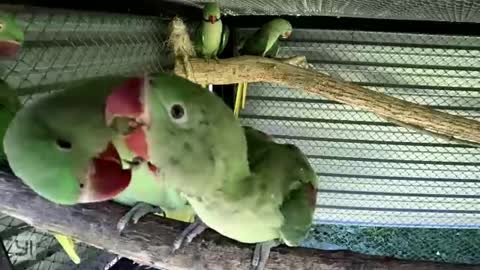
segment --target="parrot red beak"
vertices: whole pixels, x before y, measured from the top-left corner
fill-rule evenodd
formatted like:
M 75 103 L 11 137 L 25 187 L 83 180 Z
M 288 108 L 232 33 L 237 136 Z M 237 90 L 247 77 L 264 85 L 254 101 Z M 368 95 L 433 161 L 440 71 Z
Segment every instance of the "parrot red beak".
M 140 122 L 147 123 L 147 115 L 145 111 L 145 107 L 143 103 L 145 91 L 144 90 L 147 79 L 146 77 L 133 77 L 128 79 L 111 91 L 111 94 L 107 97 L 105 111 L 106 123 L 110 126 L 116 117 L 126 117 Z
M 145 77 L 138 77 L 130 78 L 113 90 L 111 94 L 107 97 L 105 114 L 107 125 L 111 126 L 115 118 L 126 118 L 130 120 L 129 125 L 132 129 L 123 137 L 128 148 L 137 156 L 147 161 L 149 160 L 148 145 L 145 132 L 149 125 L 148 110 L 144 101 L 144 97 L 148 82 L 148 78 L 144 76 Z M 156 172 L 159 170 L 149 162 L 149 167 L 152 172 Z
M 14 59 L 17 55 L 18 52 L 20 48 L 21 47 L 19 42 L 11 40 L 7 40 L 9 41 L 0 41 L 0 57 L 4 59 Z
M 209 18 L 208 21 L 212 24 L 214 24 L 217 20 L 216 16 L 211 15 L 207 18 Z
M 105 150 L 97 156 L 93 158 L 88 171 L 87 179 L 78 202 L 83 203 L 99 202 L 112 199 L 128 187 L 131 179 L 131 170 L 126 170 L 122 168 L 120 157 L 112 143 L 109 143 Z

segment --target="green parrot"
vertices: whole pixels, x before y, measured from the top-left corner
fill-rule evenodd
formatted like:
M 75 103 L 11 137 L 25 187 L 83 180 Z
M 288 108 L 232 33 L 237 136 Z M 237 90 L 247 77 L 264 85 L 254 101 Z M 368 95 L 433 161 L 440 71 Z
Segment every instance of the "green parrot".
M 276 57 L 279 49 L 279 40 L 289 38 L 292 32 L 292 26 L 289 21 L 281 18 L 277 18 L 268 22 L 246 39 L 239 43 L 239 55 L 250 55 L 266 57 Z M 238 83 L 234 108 L 234 114 L 238 116 L 240 110 L 245 107 L 247 91 L 247 83 Z
M 203 11 L 202 21 L 195 31 L 194 42 L 194 46 L 198 57 L 202 57 L 205 59 L 218 59 L 218 57 L 224 50 L 229 39 L 230 31 L 227 25 L 223 24 L 221 17 L 221 13 L 219 5 L 213 1 L 205 4 Z M 213 92 L 212 85 L 208 85 L 209 90 Z
M 136 222 L 142 216 L 150 212 L 163 212 L 166 217 L 192 223 L 194 214 L 180 194 L 162 184 L 156 182 L 151 166 L 145 163 L 133 164 L 125 163 L 120 154 L 128 156 L 119 134 L 105 125 L 105 103 L 109 93 L 115 89 L 128 87 L 132 88 L 143 86 L 129 79 L 121 77 L 108 77 L 89 80 L 38 99 L 21 109 L 10 124 L 3 143 L 9 163 L 14 173 L 35 192 L 46 199 L 58 204 L 69 205 L 110 200 L 125 205 L 134 207 L 119 221 L 117 226 L 121 232 L 131 218 Z M 69 236 L 53 233 L 71 259 L 76 263 L 80 263 L 80 259 L 76 252 L 73 239 Z
M 121 161 L 118 153 L 111 142 L 115 133 L 106 127 L 102 117 L 105 98 L 114 87 L 119 83 L 121 79 L 107 78 L 101 78 L 84 82 L 39 98 L 19 110 L 10 124 L 4 137 L 3 144 L 8 161 L 13 172 L 28 186 L 42 197 L 55 203 L 67 205 L 103 201 L 119 193 L 129 186 L 131 178 L 131 172 L 122 168 Z M 97 113 L 98 117 L 91 117 Z
M 280 243 L 295 247 L 307 234 L 312 222 L 316 201 L 317 180 L 314 171 L 301 151 L 293 145 L 274 143 L 269 135 L 251 128 L 244 128 L 221 99 L 192 82 L 174 75 L 163 74 L 148 79 L 148 86 L 143 88 L 141 93 L 134 94 L 137 99 L 134 106 L 132 100 L 121 94 L 112 93 L 111 102 L 124 105 L 110 111 L 111 117 L 107 117 L 109 122 L 116 118 L 134 121 L 134 134 L 142 134 L 136 138 L 142 142 L 128 146 L 130 150 L 160 169 L 159 181 L 165 181 L 184 195 L 196 214 L 196 221 L 186 228 L 172 245 L 174 250 L 179 248 L 183 242 L 189 242 L 206 228 L 211 228 L 223 235 L 240 242 L 257 244 L 252 262 L 257 270 L 263 269 L 268 257 L 270 249 Z
M 16 22 L 14 15 L 1 11 L 0 12 L 0 59 L 15 59 L 21 46 L 23 45 L 24 39 L 24 34 L 22 30 Z M 0 80 L 0 139 L 3 140 L 4 135 L 10 122 L 17 111 L 21 106 L 20 101 L 15 92 L 5 80 Z M 0 145 L 0 159 L 4 160 L 5 156 L 4 155 L 3 145 Z

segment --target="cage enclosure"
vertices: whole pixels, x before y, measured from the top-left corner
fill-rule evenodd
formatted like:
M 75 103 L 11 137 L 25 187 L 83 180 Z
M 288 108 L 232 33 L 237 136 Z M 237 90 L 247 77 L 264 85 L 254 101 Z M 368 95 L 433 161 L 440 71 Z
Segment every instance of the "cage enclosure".
M 401 259 L 474 265 L 480 264 L 480 150 L 476 145 L 447 140 L 390 122 L 374 113 L 303 91 L 268 82 L 249 83 L 246 106 L 239 117 L 242 124 L 255 127 L 272 135 L 276 141 L 295 144 L 305 153 L 315 169 L 320 182 L 313 228 L 302 246 L 325 250 L 349 250 L 363 254 L 390 256 Z M 292 22 L 294 29 L 291 38 L 280 42 L 279 57 L 305 56 L 311 68 L 339 80 L 350 82 L 387 95 L 473 120 L 480 120 L 480 2 L 473 0 L 390 1 L 378 0 L 361 1 L 349 0 L 273 1 L 267 0 L 237 1 L 221 0 L 222 20 L 232 29 L 231 44 L 220 58 L 232 57 L 238 41 L 250 34 L 271 18 L 281 15 Z M 180 12 L 187 23 L 192 26 L 201 19 L 201 7 L 205 1 L 145 1 L 137 6 L 120 5 L 115 13 L 108 9 L 83 6 L 78 3 L 49 3 L 33 6 L 0 6 L 14 14 L 25 33 L 25 42 L 17 59 L 1 62 L 1 78 L 14 88 L 24 104 L 87 78 L 94 78 L 107 75 L 160 72 L 174 68 L 175 60 L 166 42 L 168 38 L 168 25 L 175 14 Z M 45 270 L 108 269 L 117 255 L 86 244 L 79 244 L 80 264 L 74 264 L 50 233 L 32 227 L 16 218 L 5 215 L 0 218 L 0 236 L 13 269 Z M 232 109 L 236 90 L 230 85 L 215 85 L 214 90 Z M 32 256 L 26 256 L 23 250 L 29 245 L 35 247 Z M 5 165 L 2 177 L 11 173 Z

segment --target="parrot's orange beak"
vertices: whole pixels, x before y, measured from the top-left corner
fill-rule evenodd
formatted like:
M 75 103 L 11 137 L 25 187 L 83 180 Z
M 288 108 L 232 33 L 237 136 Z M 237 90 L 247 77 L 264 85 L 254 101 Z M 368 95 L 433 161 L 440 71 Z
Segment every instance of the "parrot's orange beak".
M 9 41 L 0 41 L 0 57 L 4 59 L 14 59 L 17 55 L 20 48 L 21 47 L 19 42 L 11 40 L 7 40 Z
M 85 184 L 82 188 L 82 192 L 79 199 L 80 203 L 100 202 L 112 199 L 129 186 L 131 179 L 131 170 L 122 168 L 120 157 L 113 144 L 109 143 L 106 149 L 96 157 L 92 159 Z

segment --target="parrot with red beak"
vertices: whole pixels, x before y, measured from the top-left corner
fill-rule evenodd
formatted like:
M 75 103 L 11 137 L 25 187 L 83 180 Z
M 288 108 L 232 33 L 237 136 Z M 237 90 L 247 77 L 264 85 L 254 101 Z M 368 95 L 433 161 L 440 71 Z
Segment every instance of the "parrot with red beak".
M 73 86 L 67 89 L 44 96 L 21 108 L 10 123 L 6 132 L 3 142 L 3 147 L 12 171 L 28 186 L 39 195 L 46 199 L 59 204 L 69 205 L 105 201 L 117 195 L 129 186 L 132 171 L 123 169 L 121 159 L 118 152 L 112 142 L 115 133 L 106 127 L 103 118 L 103 109 L 105 98 L 120 80 L 115 78 L 102 78 L 87 81 Z
M 206 59 L 218 59 L 218 55 L 222 53 L 228 43 L 230 32 L 228 26 L 223 23 L 221 19 L 221 13 L 219 5 L 213 1 L 205 4 L 203 10 L 202 21 L 195 32 L 194 45 L 197 56 Z M 214 91 L 210 83 L 208 87 L 210 91 Z
M 143 86 L 135 89 L 142 91 L 136 93 L 128 92 L 120 88 L 109 96 L 106 105 L 106 122 L 113 129 L 126 130 L 124 139 L 131 152 L 149 162 L 158 171 L 157 176 L 158 181 L 176 190 L 184 196 L 196 215 L 196 220 L 181 233 L 172 245 L 175 251 L 208 227 L 225 236 L 243 243 L 257 244 L 251 264 L 255 270 L 263 270 L 268 260 L 270 249 L 280 244 L 297 247 L 307 235 L 311 226 L 317 198 L 317 178 L 312 166 L 299 148 L 293 145 L 274 142 L 271 136 L 255 129 L 241 126 L 239 120 L 230 112 L 230 108 L 216 95 L 207 91 L 187 79 L 171 74 L 159 74 L 149 78 L 145 77 L 140 79 Z

